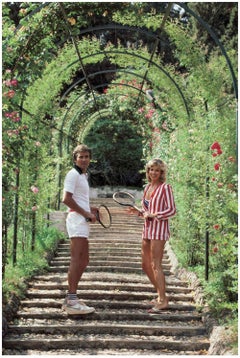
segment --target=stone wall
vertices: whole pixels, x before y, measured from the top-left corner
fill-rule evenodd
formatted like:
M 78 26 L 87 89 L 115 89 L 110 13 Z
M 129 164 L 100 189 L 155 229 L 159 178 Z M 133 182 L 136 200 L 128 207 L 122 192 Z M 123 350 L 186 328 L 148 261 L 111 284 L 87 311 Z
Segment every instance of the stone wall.
M 101 197 L 106 197 L 111 198 L 114 192 L 119 191 L 126 191 L 133 195 L 134 195 L 135 199 L 137 200 L 141 200 L 143 194 L 143 190 L 134 189 L 130 189 L 125 187 L 120 187 L 102 186 L 104 187 L 90 188 L 90 199 L 95 199 Z

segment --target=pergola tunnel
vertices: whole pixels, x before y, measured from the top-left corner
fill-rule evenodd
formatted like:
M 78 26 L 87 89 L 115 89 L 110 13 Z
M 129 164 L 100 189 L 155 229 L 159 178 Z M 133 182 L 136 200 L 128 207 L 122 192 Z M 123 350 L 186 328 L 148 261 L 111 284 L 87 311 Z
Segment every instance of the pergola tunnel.
M 138 3 L 134 2 L 120 3 L 51 2 L 41 3 L 3 3 L 3 187 L 3 262 L 4 272 L 10 259 L 15 266 L 24 251 L 35 251 L 44 227 L 48 226 L 48 214 L 53 210 L 62 210 L 61 200 L 64 176 L 72 165 L 71 152 L 78 143 L 85 143 L 93 149 L 90 182 L 93 187 L 115 187 L 134 188 L 140 192 L 145 184 L 144 166 L 149 159 L 159 157 L 168 164 L 168 180 L 173 186 L 178 213 L 172 224 L 173 248 L 180 253 L 182 263 L 191 267 L 200 266 L 206 280 L 219 278 L 218 293 L 224 291 L 225 299 L 233 302 L 236 298 L 237 267 L 236 262 L 237 232 L 237 131 L 236 111 L 238 94 L 236 77 L 237 65 L 236 35 L 237 3 Z M 222 27 L 213 27 L 219 23 L 219 11 L 223 14 L 225 21 Z

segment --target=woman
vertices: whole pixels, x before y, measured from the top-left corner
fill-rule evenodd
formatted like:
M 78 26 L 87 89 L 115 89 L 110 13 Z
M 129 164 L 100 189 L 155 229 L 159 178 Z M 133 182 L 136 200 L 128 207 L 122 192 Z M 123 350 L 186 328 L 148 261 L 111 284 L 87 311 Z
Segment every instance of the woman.
M 165 282 L 165 278 L 162 266 L 162 260 L 166 241 L 169 240 L 170 235 L 169 224 L 169 218 L 174 216 L 176 213 L 176 209 L 172 189 L 170 185 L 165 183 L 166 179 L 166 173 L 167 169 L 165 163 L 159 159 L 151 159 L 146 166 L 146 176 L 148 183 L 144 190 L 142 202 L 142 213 L 145 220 L 142 235 L 142 266 L 143 270 L 147 275 L 149 279 L 156 289 L 158 295 L 157 299 L 153 301 L 154 307 L 148 312 L 155 312 L 159 310 L 167 308 L 168 304 L 168 298 L 166 295 Z

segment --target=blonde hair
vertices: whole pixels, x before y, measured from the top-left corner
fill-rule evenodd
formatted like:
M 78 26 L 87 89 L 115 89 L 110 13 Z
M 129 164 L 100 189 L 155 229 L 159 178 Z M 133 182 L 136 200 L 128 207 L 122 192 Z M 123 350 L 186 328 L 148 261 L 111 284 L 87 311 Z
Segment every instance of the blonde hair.
M 156 158 L 151 160 L 146 164 L 146 177 L 149 183 L 151 180 L 149 176 L 149 172 L 151 167 L 153 166 L 157 166 L 160 170 L 161 173 L 160 178 L 160 182 L 163 183 L 166 181 L 167 170 L 167 166 L 166 165 L 161 159 Z

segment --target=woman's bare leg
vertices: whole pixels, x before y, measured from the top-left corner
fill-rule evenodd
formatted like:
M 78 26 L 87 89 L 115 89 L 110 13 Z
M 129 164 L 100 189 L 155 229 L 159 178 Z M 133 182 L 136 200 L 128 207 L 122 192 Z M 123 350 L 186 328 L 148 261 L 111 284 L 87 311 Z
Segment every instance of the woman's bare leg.
M 156 284 L 156 288 L 158 295 L 158 302 L 156 306 L 158 309 L 162 309 L 167 307 L 168 305 L 168 298 L 166 295 L 166 290 L 165 277 L 162 266 L 162 262 L 164 251 L 165 241 L 163 240 L 150 240 L 150 241 L 151 263 L 154 276 L 154 280 Z
M 145 239 L 143 239 L 142 242 L 142 268 L 143 270 L 146 274 L 156 290 L 157 290 L 157 285 L 151 261 L 151 249 L 150 244 L 151 240 Z

